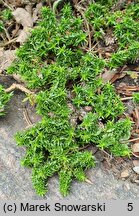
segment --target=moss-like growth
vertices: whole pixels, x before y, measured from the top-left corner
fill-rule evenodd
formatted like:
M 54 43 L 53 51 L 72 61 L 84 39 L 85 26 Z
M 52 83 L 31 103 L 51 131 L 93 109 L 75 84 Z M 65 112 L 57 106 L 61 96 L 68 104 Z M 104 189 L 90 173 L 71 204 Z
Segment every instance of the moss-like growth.
M 5 107 L 11 98 L 12 97 L 12 93 L 6 93 L 2 85 L 0 85 L 0 116 L 6 115 L 5 114 Z
M 23 165 L 31 167 L 33 171 L 32 176 L 33 185 L 39 195 L 44 195 L 47 191 L 47 184 L 48 178 L 58 172 L 60 183 L 60 190 L 63 195 L 68 195 L 71 182 L 74 178 L 80 181 L 86 180 L 85 170 L 95 166 L 95 162 L 94 157 L 90 151 L 83 150 L 88 144 L 95 145 L 101 149 L 105 149 L 115 156 L 130 156 L 130 150 L 127 145 L 122 143 L 129 139 L 132 125 L 130 119 L 120 119 L 123 113 L 125 108 L 114 88 L 110 83 L 104 83 L 100 76 L 103 72 L 105 68 L 115 68 L 121 66 L 126 62 L 132 60 L 136 60 L 138 56 L 138 43 L 135 30 L 130 25 L 138 26 L 137 21 L 137 8 L 135 9 L 133 5 L 125 10 L 126 18 L 122 18 L 120 23 L 116 23 L 117 15 L 122 12 L 114 12 L 108 15 L 109 8 L 112 8 L 112 1 L 106 2 L 106 7 L 97 2 L 90 5 L 86 12 L 86 17 L 93 28 L 95 35 L 101 28 L 104 35 L 107 28 L 113 27 L 114 33 L 118 41 L 118 48 L 116 52 L 112 54 L 109 60 L 98 57 L 96 53 L 90 52 L 85 52 L 83 48 L 87 45 L 87 34 L 84 30 L 83 19 L 79 16 L 75 18 L 70 5 L 65 5 L 58 17 L 47 7 L 42 8 L 42 18 L 28 40 L 17 52 L 17 59 L 14 63 L 8 70 L 9 73 L 13 73 L 18 72 L 26 82 L 29 88 L 37 90 L 36 100 L 37 104 L 36 112 L 42 116 L 42 121 L 31 128 L 22 132 L 17 133 L 16 138 L 18 145 L 24 145 L 27 149 L 26 155 L 22 162 Z M 89 112 L 82 112 L 86 106 L 92 107 Z M 127 16 L 133 12 L 133 17 L 128 19 Z M 92 40 L 97 40 L 92 35 Z M 128 30 L 132 34 L 127 35 Z M 122 31 L 122 36 L 118 32 Z M 102 33 L 100 38 L 104 38 Z M 72 118 L 75 120 L 73 124 Z
M 134 93 L 133 95 L 133 99 L 134 103 L 137 103 L 135 104 L 139 105 L 139 93 Z
M 0 33 L 4 31 L 4 25 L 2 21 L 0 21 Z
M 0 15 L 4 21 L 6 21 L 12 19 L 13 15 L 12 16 L 12 11 L 9 9 L 4 9 L 1 13 L 0 11 Z

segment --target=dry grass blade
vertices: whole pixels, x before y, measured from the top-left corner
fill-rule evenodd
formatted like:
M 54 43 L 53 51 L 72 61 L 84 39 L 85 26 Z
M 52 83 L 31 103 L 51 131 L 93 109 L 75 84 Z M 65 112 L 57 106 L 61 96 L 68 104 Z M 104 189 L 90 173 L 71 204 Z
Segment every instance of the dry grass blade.
M 135 108 L 136 121 L 136 126 L 138 130 L 139 127 L 139 109 L 137 108 Z
M 13 8 L 9 5 L 3 0 L 0 0 L 0 3 L 3 3 L 4 6 L 13 11 Z
M 5 47 L 15 42 L 16 42 L 17 38 L 18 37 L 14 38 L 3 44 L 1 44 L 1 47 Z
M 121 98 L 121 102 L 122 101 L 132 100 L 134 98 L 132 97 L 124 97 L 126 98 Z
M 93 182 L 91 180 L 87 179 L 85 179 L 85 182 L 89 184 L 93 185 Z
M 120 142 L 122 143 L 126 143 L 135 142 L 139 140 L 139 137 L 125 141 Z

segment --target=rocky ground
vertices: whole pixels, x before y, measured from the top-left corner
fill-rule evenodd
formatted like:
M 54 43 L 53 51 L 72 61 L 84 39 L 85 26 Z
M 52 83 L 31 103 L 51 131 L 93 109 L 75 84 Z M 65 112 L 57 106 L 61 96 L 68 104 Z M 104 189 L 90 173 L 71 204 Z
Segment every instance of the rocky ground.
M 23 156 L 25 152 L 25 149 L 17 146 L 14 140 L 14 135 L 17 131 L 22 130 L 26 128 L 27 124 L 24 117 L 24 107 L 21 106 L 21 103 L 25 95 L 19 92 L 18 91 L 10 103 L 8 113 L 5 117 L 0 120 L 0 200 L 6 200 L 10 199 L 19 200 L 31 199 L 35 200 L 44 199 L 36 195 L 36 194 L 32 187 L 31 178 L 31 170 L 25 168 L 20 166 L 20 160 Z M 108 156 L 104 163 L 104 156 L 101 152 L 97 152 L 96 156 L 98 160 L 97 166 L 93 169 L 88 171 L 88 179 L 91 181 L 88 183 L 81 183 L 73 182 L 70 195 L 63 200 L 74 199 L 78 199 L 82 200 L 91 199 L 139 199 L 139 185 L 131 183 L 128 173 L 132 171 L 131 167 L 130 167 L 128 162 L 119 162 L 116 160 L 117 165 L 114 165 L 114 161 L 110 166 L 112 166 L 110 169 L 108 162 Z M 45 198 L 50 200 L 63 199 L 58 189 L 59 185 L 57 175 L 56 177 L 51 178 L 49 184 L 49 191 Z M 39 119 L 32 110 L 28 110 L 32 121 L 34 122 Z M 124 181 L 118 178 L 121 174 L 122 170 L 127 170 L 123 176 L 127 176 Z

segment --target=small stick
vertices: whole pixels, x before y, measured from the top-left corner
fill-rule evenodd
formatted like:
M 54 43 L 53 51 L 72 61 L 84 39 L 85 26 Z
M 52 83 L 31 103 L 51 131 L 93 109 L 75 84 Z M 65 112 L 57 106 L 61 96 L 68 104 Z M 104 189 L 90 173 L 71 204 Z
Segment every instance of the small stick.
M 101 151 L 107 155 L 112 159 L 113 158 L 112 155 L 109 154 L 109 153 L 102 149 L 100 149 Z
M 58 4 L 63 0 L 56 0 L 53 4 L 53 12 L 56 13 L 56 11 Z
M 139 136 L 138 138 L 131 139 L 126 141 L 122 141 L 121 143 L 124 143 L 137 141 L 139 140 Z
M 18 37 L 14 38 L 4 44 L 1 44 L 1 47 L 4 47 L 16 41 L 18 39 L 16 38 Z
M 21 76 L 17 74 L 13 74 L 12 76 L 14 79 L 15 80 L 19 83 L 24 83 L 24 82 L 21 77 Z
M 28 125 L 28 126 L 32 126 L 33 124 L 29 116 L 26 108 L 24 108 L 23 113 L 25 119 Z
M 131 91 L 138 91 L 139 89 L 139 87 L 137 86 L 121 86 L 123 87 L 119 87 L 116 89 L 123 90 L 128 91 L 126 90 Z
M 136 121 L 137 129 L 139 128 L 139 111 L 137 107 L 135 109 L 136 119 L 138 120 Z
M 133 91 L 138 91 L 139 89 L 139 87 L 137 86 L 128 86 L 123 89 Z
M 16 83 L 12 84 L 9 88 L 5 89 L 5 92 L 9 93 L 10 92 L 16 89 L 18 89 L 27 94 L 34 95 L 35 97 L 35 93 L 30 91 L 30 90 L 25 87 L 24 86 L 20 84 L 14 84 Z
M 16 35 L 17 33 L 20 28 L 20 27 L 16 22 L 16 26 L 13 34 L 12 35 L 12 40 Z
M 89 144 L 83 147 L 79 148 L 79 152 L 81 150 L 83 150 L 91 146 Z
M 5 33 L 7 38 L 8 38 L 9 42 L 11 40 L 10 36 L 7 30 L 6 29 L 5 27 L 4 29 Z
M 121 98 L 121 101 L 132 100 L 134 98 L 132 97 L 124 97 L 126 98 Z
M 132 96 L 132 93 L 128 92 L 124 92 L 119 90 L 117 90 L 117 92 L 128 97 Z
M 5 1 L 1 0 L 0 1 L 1 2 L 5 5 L 3 6 L 5 6 L 11 10 L 13 11 L 13 8 L 6 3 Z

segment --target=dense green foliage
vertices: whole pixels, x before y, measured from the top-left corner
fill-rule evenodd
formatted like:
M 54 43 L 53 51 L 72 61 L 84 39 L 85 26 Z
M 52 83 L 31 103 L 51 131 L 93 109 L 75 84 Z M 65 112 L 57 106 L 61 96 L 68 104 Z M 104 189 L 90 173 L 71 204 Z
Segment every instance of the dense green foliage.
M 2 85 L 0 85 L 0 116 L 6 115 L 5 114 L 5 107 L 11 98 L 12 94 L 13 93 L 6 93 Z
M 4 28 L 3 22 L 1 20 L 0 22 L 0 33 L 3 32 Z
M 139 93 L 134 93 L 133 96 L 133 100 L 138 106 L 139 102 Z
M 4 31 L 4 28 L 6 28 L 6 22 L 11 20 L 13 16 L 12 15 L 12 11 L 9 9 L 5 9 L 1 11 L 0 12 L 0 33 Z
M 4 21 L 9 20 L 13 17 L 12 12 L 10 9 L 4 9 L 4 10 L 0 12 L 0 15 Z
M 85 170 L 95 166 L 95 159 L 91 151 L 83 149 L 89 144 L 108 151 L 115 156 L 130 156 L 130 150 L 127 144 L 122 144 L 129 139 L 132 125 L 130 120 L 121 118 L 125 108 L 114 88 L 110 83 L 104 83 L 100 76 L 105 68 L 116 68 L 123 65 L 127 62 L 136 60 L 139 54 L 138 29 L 138 17 L 139 5 L 130 4 L 124 11 L 117 11 L 111 13 L 112 1 L 106 1 L 106 5 L 102 5 L 100 0 L 96 3 L 92 3 L 86 11 L 85 16 L 94 32 L 94 36 L 92 36 L 92 41 L 103 40 L 108 29 L 112 27 L 117 43 L 117 50 L 113 53 L 109 59 L 102 58 L 92 51 L 85 52 L 82 48 L 88 45 L 87 34 L 84 30 L 82 16 L 75 17 L 69 4 L 65 5 L 58 17 L 47 7 L 42 8 L 42 18 L 26 43 L 20 47 L 17 53 L 17 59 L 8 70 L 10 74 L 17 72 L 21 75 L 29 88 L 37 90 L 36 99 L 36 110 L 38 114 L 42 116 L 42 121 L 31 128 L 22 132 L 17 132 L 16 139 L 18 145 L 25 145 L 27 152 L 21 164 L 32 168 L 32 179 L 34 187 L 39 195 L 44 195 L 47 190 L 47 184 L 48 178 L 58 172 L 60 183 L 60 190 L 63 195 L 67 195 L 73 178 L 83 182 L 86 179 Z M 85 111 L 86 106 L 92 107 L 90 111 Z M 116 21 L 120 18 L 120 21 Z

